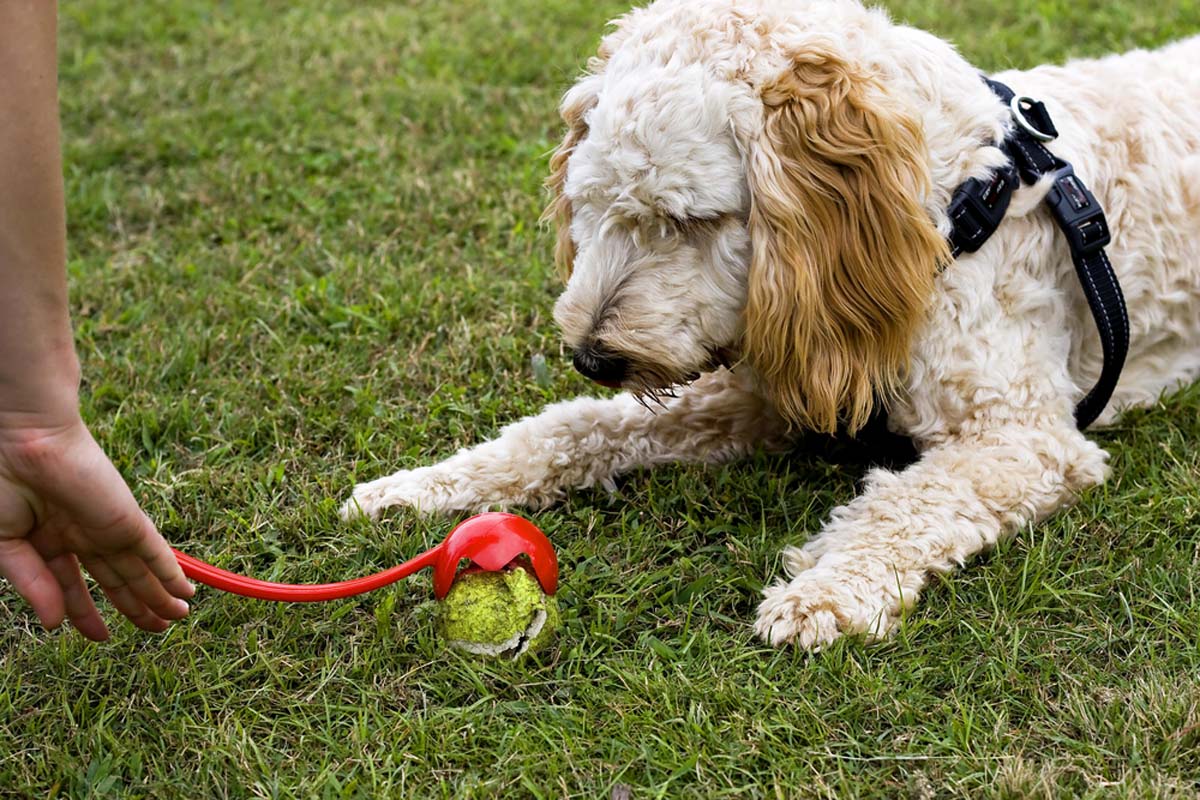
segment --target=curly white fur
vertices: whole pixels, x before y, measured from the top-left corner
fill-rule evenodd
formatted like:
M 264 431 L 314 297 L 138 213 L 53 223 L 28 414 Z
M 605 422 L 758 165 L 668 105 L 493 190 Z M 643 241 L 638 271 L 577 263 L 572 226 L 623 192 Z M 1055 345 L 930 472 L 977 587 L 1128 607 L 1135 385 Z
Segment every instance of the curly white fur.
M 555 312 L 569 346 L 598 345 L 629 360 L 625 387 L 644 394 L 707 372 L 656 413 L 631 394 L 561 403 L 505 429 L 499 438 L 432 465 L 357 486 L 345 512 L 374 515 L 394 504 L 435 511 L 547 505 L 575 486 L 609 485 L 613 476 L 635 467 L 674 461 L 719 462 L 761 447 L 786 447 L 792 429 L 749 364 L 714 369 L 720 354 L 741 353 L 755 242 L 749 222 L 757 201 L 747 162 L 765 130 L 764 91 L 812 52 L 870 79 L 865 103 L 891 104 L 915 122 L 921 136 L 925 187 L 910 185 L 930 223 L 945 234 L 950 194 L 968 177 L 982 176 L 1004 158 L 993 146 L 1010 124 L 1008 112 L 950 45 L 849 0 L 661 0 L 619 19 L 592 68 L 564 98 L 564 115 L 575 128 L 563 148 L 562 199 L 574 268 Z M 1046 186 L 1021 187 L 1000 230 L 978 253 L 960 258 L 937 276 L 890 409 L 892 427 L 917 441 L 922 457 L 903 471 L 874 470 L 860 496 L 835 512 L 818 536 L 783 555 L 790 578 L 766 588 L 755 629 L 768 641 L 817 648 L 846 633 L 887 634 L 933 573 L 953 569 L 1004 535 L 1059 510 L 1106 476 L 1106 454 L 1073 426 L 1072 408 L 1101 370 L 1100 346 L 1063 239 L 1041 202 Z M 1200 37 L 1164 48 L 997 75 L 1018 92 L 1044 100 L 1062 136 L 1049 148 L 1071 162 L 1104 204 L 1114 236 L 1109 252 L 1128 302 L 1132 342 L 1126 369 L 1101 424 L 1200 376 Z

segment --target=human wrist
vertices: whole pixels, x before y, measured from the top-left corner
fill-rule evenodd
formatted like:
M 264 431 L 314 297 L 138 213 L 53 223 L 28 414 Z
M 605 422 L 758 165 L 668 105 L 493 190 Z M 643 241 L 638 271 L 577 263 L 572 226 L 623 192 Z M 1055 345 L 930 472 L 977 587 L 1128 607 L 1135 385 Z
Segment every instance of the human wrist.
M 72 424 L 79 419 L 80 364 L 71 340 L 59 338 L 47 338 L 23 347 L 0 346 L 0 427 L 8 428 L 21 427 L 55 427 Z

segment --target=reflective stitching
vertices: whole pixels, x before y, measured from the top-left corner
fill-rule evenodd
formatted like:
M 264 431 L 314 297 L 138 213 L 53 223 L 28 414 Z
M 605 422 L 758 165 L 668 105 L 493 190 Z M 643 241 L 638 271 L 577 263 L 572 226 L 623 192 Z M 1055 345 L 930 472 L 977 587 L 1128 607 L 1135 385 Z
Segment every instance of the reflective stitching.
M 1089 257 L 1077 258 L 1078 272 L 1087 282 L 1095 302 L 1088 301 L 1098 325 L 1102 327 L 1101 334 L 1102 349 L 1105 357 L 1101 373 L 1096 384 L 1080 403 L 1077 409 L 1077 415 L 1086 418 L 1086 423 L 1079 419 L 1080 427 L 1086 427 L 1101 414 L 1111 398 L 1112 390 L 1099 408 L 1092 409 L 1087 407 L 1096 404 L 1096 391 L 1116 369 L 1116 378 L 1111 389 L 1115 390 L 1124 361 L 1129 339 L 1129 326 L 1126 308 L 1123 302 L 1118 303 L 1121 341 L 1112 342 L 1113 328 L 1106 305 L 1100 297 L 1093 275 L 1088 263 Z M 1099 250 L 1100 263 L 1111 285 L 1120 294 L 1119 284 L 1106 253 Z M 1078 411 L 1088 411 L 1083 415 L 1078 415 Z M 1112 344 L 1111 349 L 1102 346 Z M 1119 354 L 1120 362 L 1115 358 Z
M 1129 318 L 1121 286 L 1106 252 L 1102 248 L 1088 256 L 1075 251 L 1065 225 L 1055 213 L 1055 226 L 1063 232 L 1101 339 L 1103 354 L 1102 370 L 1097 382 L 1075 409 L 1076 422 L 1081 430 L 1095 420 L 1108 404 L 1117 385 L 1128 353 L 1130 334 Z M 1032 183 L 1071 165 L 1066 161 L 1057 157 L 1031 135 L 1010 126 L 1000 147 L 1006 150 L 1017 169 L 1018 180 Z M 961 228 L 968 209 L 964 207 L 950 215 L 954 230 L 950 241 L 955 258 L 963 251 L 953 240 L 959 238 L 973 242 L 982 233 L 985 242 L 994 231 L 986 232 L 976 224 L 976 231 L 969 234 Z M 1004 103 L 1009 104 L 1016 95 L 1008 86 L 982 76 L 991 89 Z M 1105 396 L 1103 403 L 1096 409 L 1098 391 Z M 1101 295 L 1098 282 L 1111 294 Z M 1046 111 L 1047 123 L 1054 126 Z

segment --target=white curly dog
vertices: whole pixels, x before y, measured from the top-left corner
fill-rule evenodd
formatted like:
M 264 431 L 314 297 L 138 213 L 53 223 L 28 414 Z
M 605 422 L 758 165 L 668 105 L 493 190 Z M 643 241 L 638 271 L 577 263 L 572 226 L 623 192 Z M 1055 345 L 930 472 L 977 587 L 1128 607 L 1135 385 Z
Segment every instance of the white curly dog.
M 1071 412 L 1101 371 L 1100 343 L 1065 242 L 1042 201 L 1048 183 L 1019 187 L 1000 230 L 976 253 L 949 262 L 947 206 L 957 186 L 1005 162 L 999 143 L 1012 124 L 1010 112 L 951 45 L 851 0 L 661 0 L 620 18 L 560 107 L 569 130 L 551 161 L 551 214 L 558 225 L 556 258 L 569 280 L 554 313 L 581 373 L 627 392 L 558 403 L 441 462 L 358 485 L 343 512 L 372 515 L 398 504 L 426 512 L 548 505 L 572 488 L 605 485 L 629 469 L 671 462 L 721 462 L 761 448 L 786 448 L 800 430 L 859 429 L 880 397 L 886 401 L 891 429 L 913 438 L 921 457 L 902 471 L 872 470 L 859 497 L 835 510 L 819 535 L 782 555 L 789 578 L 766 588 L 755 629 L 768 642 L 816 649 L 844 634 L 885 635 L 915 600 L 931 572 L 948 572 L 1004 535 L 1053 513 L 1107 476 L 1106 453 L 1076 428 Z M 1071 162 L 1105 207 L 1114 238 L 1108 251 L 1129 303 L 1131 346 L 1121 381 L 1100 423 L 1200 377 L 1200 37 L 1163 48 L 996 75 L 1019 93 L 1044 101 L 1062 136 L 1049 149 Z

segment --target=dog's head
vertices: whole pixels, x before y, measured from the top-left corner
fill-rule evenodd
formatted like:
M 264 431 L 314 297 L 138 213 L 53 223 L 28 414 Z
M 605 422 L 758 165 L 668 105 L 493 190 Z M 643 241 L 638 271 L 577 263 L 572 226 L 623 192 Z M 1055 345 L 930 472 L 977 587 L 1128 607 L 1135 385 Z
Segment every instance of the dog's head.
M 829 432 L 842 422 L 854 430 L 865 421 L 876 398 L 894 391 L 905 369 L 912 335 L 922 319 L 940 260 L 949 258 L 944 241 L 922 203 L 929 186 L 929 156 L 915 113 L 889 94 L 888 79 L 862 57 L 870 27 L 887 24 L 855 3 L 768 3 L 755 0 L 664 0 L 624 17 L 603 43 L 587 74 L 566 94 L 561 109 L 569 130 L 551 160 L 551 207 L 559 231 L 555 257 L 568 283 L 554 310 L 579 371 L 599 382 L 653 395 L 733 359 L 747 361 L 782 414 L 795 424 Z M 834 22 L 811 20 L 817 9 L 833 13 Z M 830 33 L 829 24 L 851 28 Z

